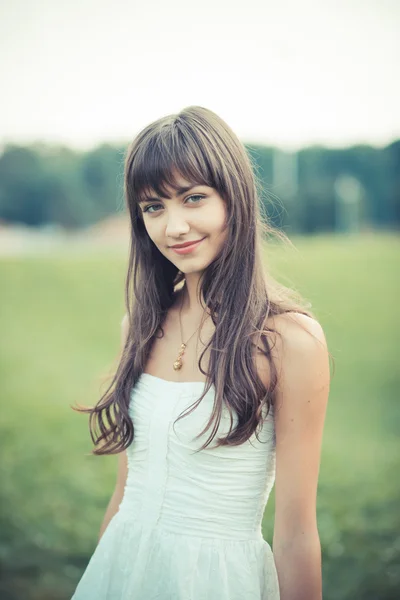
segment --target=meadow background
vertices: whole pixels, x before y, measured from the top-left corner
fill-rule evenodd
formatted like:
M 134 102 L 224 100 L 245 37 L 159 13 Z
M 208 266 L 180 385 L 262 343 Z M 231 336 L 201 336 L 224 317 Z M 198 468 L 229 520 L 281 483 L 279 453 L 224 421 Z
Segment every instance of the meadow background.
M 333 359 L 331 387 L 322 448 L 317 513 L 322 548 L 323 600 L 398 600 L 400 596 L 400 360 L 400 268 L 400 90 L 398 72 L 400 49 L 400 3 L 396 0 L 301 0 L 231 2 L 227 0 L 203 0 L 201 6 L 182 1 L 71 0 L 67 3 L 16 0 L 3 6 L 0 30 L 2 87 L 0 121 L 0 600 L 69 600 L 96 546 L 100 525 L 115 483 L 117 457 L 92 457 L 87 416 L 71 410 L 76 403 L 92 405 L 100 398 L 118 361 L 130 224 L 123 211 L 124 156 L 132 140 L 150 122 L 193 105 L 209 108 L 222 118 L 245 144 L 260 184 L 262 210 L 273 226 L 287 233 L 295 248 L 270 240 L 265 248 L 267 262 L 276 278 L 305 295 L 323 327 Z M 273 543 L 274 489 L 263 517 L 264 539 Z
M 69 408 L 76 402 L 88 404 L 95 402 L 104 386 L 104 378 L 116 364 L 120 342 L 120 324 L 124 311 L 123 290 L 127 258 L 125 248 L 96 245 L 87 246 L 66 244 L 48 252 L 0 256 L 1 399 L 0 526 L 1 599 L 8 600 L 65 600 L 70 598 L 96 544 L 101 521 L 115 483 L 116 457 L 92 457 L 87 418 Z M 400 519 L 399 448 L 400 404 L 399 350 L 400 326 L 398 315 L 400 242 L 397 234 L 367 232 L 357 235 L 330 234 L 292 237 L 295 248 L 272 242 L 264 248 L 272 271 L 282 282 L 294 286 L 308 298 L 325 331 L 334 363 L 324 437 L 318 495 L 318 521 L 323 553 L 324 600 L 396 600 L 400 589 Z M 274 490 L 264 514 L 263 535 L 272 544 L 274 505 Z

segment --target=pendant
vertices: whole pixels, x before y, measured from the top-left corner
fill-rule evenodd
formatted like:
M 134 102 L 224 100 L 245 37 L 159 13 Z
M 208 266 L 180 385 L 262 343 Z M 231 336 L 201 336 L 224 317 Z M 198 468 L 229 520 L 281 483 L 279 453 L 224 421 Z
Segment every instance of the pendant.
M 178 354 L 178 356 L 176 360 L 173 364 L 174 371 L 175 370 L 179 370 L 182 366 L 183 363 L 182 362 L 181 357 L 183 356 L 186 346 L 183 342 L 181 345 L 181 348 Z

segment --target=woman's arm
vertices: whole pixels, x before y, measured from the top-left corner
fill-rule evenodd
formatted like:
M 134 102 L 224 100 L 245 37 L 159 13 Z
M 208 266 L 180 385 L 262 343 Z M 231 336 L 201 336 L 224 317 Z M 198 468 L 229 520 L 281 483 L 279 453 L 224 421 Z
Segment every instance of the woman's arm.
M 277 336 L 277 343 L 273 351 L 273 360 L 277 363 L 279 379 L 275 397 L 276 467 L 275 494 L 275 516 L 273 540 L 273 553 L 278 575 L 280 591 L 280 600 L 322 600 L 321 550 L 316 515 L 317 491 L 324 423 L 328 400 L 330 380 L 329 357 L 324 333 L 319 323 L 310 317 L 296 313 L 275 317 L 274 325 L 281 337 Z
M 116 485 L 105 513 L 105 515 L 100 529 L 99 538 L 99 542 L 110 521 L 117 512 L 123 497 L 127 474 L 127 460 L 126 451 L 122 451 L 118 456 L 118 468 Z
M 107 508 L 105 514 L 100 530 L 99 537 L 99 542 L 109 523 L 118 510 L 120 504 L 122 500 L 126 483 L 128 468 L 126 450 L 118 454 L 117 478 L 115 488 Z M 126 314 L 121 322 L 121 352 L 123 350 L 128 333 L 128 319 Z

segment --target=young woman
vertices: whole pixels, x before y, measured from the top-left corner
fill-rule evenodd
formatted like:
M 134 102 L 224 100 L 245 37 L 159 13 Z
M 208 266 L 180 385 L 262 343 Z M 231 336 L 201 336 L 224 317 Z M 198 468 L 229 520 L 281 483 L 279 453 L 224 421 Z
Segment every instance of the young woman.
M 330 379 L 329 355 L 323 330 L 305 304 L 288 289 L 278 284 L 268 273 L 263 260 L 263 236 L 274 232 L 262 217 L 257 182 L 246 149 L 225 122 L 210 110 L 194 106 L 150 124 L 138 134 L 127 152 L 125 167 L 125 191 L 131 226 L 131 248 L 126 283 L 126 314 L 122 321 L 122 355 L 110 387 L 89 414 L 95 455 L 119 453 L 117 482 L 102 524 L 99 542 L 74 595 L 74 600 L 320 600 L 322 596 L 320 543 L 316 519 L 316 502 L 321 446 Z M 262 536 L 261 525 L 266 503 L 275 482 L 275 517 L 272 549 Z

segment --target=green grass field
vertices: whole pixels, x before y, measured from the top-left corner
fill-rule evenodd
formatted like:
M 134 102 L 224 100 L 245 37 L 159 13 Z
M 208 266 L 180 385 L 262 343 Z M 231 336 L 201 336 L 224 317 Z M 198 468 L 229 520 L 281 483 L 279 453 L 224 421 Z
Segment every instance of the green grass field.
M 120 324 L 124 310 L 123 297 L 127 256 L 121 253 L 103 250 L 83 253 L 56 251 L 50 255 L 0 257 L 1 339 L 0 345 L 1 411 L 0 567 L 2 574 L 0 597 L 9 600 L 64 600 L 70 597 L 96 543 L 100 524 L 114 484 L 116 457 L 92 457 L 86 415 L 79 415 L 69 407 L 75 403 L 94 404 L 104 387 L 102 379 L 114 365 L 119 351 Z M 318 520 L 323 553 L 324 600 L 395 600 L 400 589 L 400 499 L 399 466 L 400 388 L 399 363 L 400 321 L 398 315 L 400 242 L 394 235 L 369 233 L 358 237 L 320 236 L 293 239 L 296 249 L 273 245 L 267 251 L 272 273 L 285 284 L 295 287 L 307 298 L 324 329 L 335 364 L 325 429 L 318 495 Z M 264 515 L 264 537 L 272 543 L 274 492 Z

